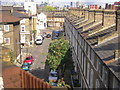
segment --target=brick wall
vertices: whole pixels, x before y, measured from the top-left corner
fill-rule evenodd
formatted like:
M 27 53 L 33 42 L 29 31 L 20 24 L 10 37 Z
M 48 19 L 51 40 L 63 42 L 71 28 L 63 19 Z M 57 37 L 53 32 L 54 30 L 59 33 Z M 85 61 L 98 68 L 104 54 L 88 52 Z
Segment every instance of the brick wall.
M 102 21 L 102 16 L 103 14 L 101 10 L 99 11 L 95 11 L 95 21 L 97 22 Z
M 115 11 L 109 11 L 105 10 L 104 13 L 104 24 L 105 26 L 109 26 L 113 24 L 115 24 L 116 20 L 116 16 Z

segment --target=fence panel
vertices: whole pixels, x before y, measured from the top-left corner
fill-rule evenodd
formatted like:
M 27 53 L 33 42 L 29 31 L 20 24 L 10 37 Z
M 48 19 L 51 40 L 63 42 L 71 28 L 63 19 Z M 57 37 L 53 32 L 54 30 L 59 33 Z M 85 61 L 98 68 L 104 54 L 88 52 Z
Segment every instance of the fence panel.
M 49 84 L 45 82 L 41 79 L 38 78 L 27 72 L 23 70 L 21 70 L 21 75 L 22 83 L 21 81 L 22 85 L 23 90 L 24 89 L 35 88 L 33 89 L 37 88 L 41 88 L 42 90 L 42 88 L 46 89 L 49 88 L 53 88 L 53 87 L 49 85 Z

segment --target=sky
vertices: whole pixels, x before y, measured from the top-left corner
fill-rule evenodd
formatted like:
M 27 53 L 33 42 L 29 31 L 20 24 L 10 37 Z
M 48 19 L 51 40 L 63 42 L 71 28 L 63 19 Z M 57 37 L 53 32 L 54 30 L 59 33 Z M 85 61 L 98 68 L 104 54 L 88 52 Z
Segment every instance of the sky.
M 114 4 L 112 3 L 116 2 L 120 1 L 120 0 L 38 0 L 34 0 L 36 3 L 41 4 L 41 2 L 48 2 L 49 1 L 50 4 L 56 6 L 63 7 L 65 5 L 70 5 L 70 2 L 77 2 L 78 1 L 83 5 L 97 4 L 103 6 L 104 8 L 105 4 L 105 3 Z M 15 3 L 23 2 L 26 0 L 0 0 L 0 1 L 4 2 L 8 4 L 12 3 L 10 2 Z M 75 6 L 75 3 L 74 4 Z
M 120 0 L 49 0 L 50 3 L 51 2 L 73 2 L 78 1 L 82 2 L 80 1 L 85 2 L 107 2 L 105 3 L 109 2 L 113 2 L 120 1 Z M 0 0 L 0 1 L 5 2 L 5 1 L 14 2 L 24 2 L 26 0 Z M 36 2 L 43 2 L 41 1 L 46 2 L 48 1 L 48 0 L 33 0 Z

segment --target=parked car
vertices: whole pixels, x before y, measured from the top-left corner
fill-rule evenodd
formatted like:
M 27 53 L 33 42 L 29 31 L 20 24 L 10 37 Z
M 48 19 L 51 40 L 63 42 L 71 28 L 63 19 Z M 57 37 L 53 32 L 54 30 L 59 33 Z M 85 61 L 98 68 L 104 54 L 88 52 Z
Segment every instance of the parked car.
M 43 39 L 44 39 L 41 35 L 37 37 L 36 42 L 35 40 L 36 45 L 41 45 L 43 43 Z
M 47 34 L 46 37 L 46 38 L 50 38 L 51 36 L 51 34 Z
M 29 56 L 25 58 L 27 59 L 24 60 L 24 63 L 27 63 L 32 64 L 35 59 L 34 60 L 33 56 Z
M 56 70 L 51 70 L 49 74 L 49 79 L 48 77 L 49 82 L 53 81 L 56 82 L 58 78 L 58 74 Z
M 53 31 L 52 34 L 52 40 L 57 39 L 58 39 L 59 35 L 59 31 Z
M 28 71 L 30 67 L 30 64 L 28 63 L 23 63 L 21 67 L 22 69 L 23 70 Z
M 44 38 L 46 37 L 47 33 L 45 32 L 43 32 L 42 35 Z

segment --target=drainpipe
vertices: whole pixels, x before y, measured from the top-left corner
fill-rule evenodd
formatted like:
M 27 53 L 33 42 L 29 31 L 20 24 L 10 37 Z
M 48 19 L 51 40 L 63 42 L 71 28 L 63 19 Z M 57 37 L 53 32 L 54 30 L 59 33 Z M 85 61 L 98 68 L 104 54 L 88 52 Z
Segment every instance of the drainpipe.
M 94 23 L 95 21 L 95 16 L 96 14 L 94 9 L 94 11 Z
M 104 8 L 102 12 L 103 13 L 102 16 L 102 27 L 104 24 Z

